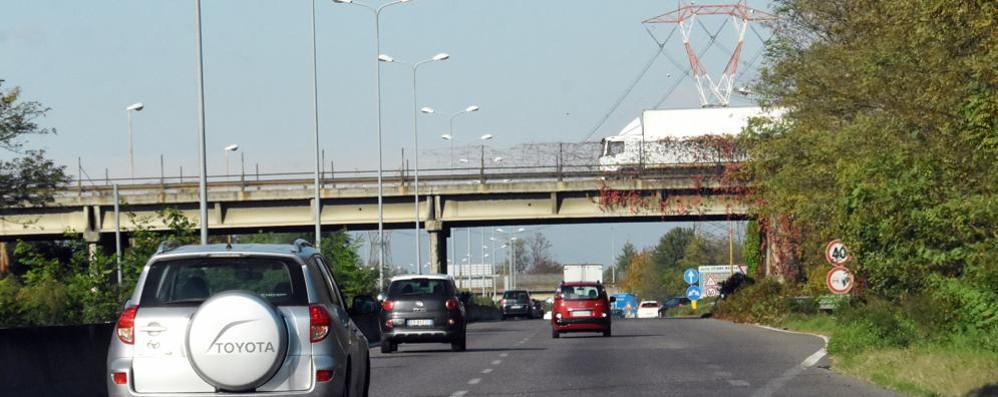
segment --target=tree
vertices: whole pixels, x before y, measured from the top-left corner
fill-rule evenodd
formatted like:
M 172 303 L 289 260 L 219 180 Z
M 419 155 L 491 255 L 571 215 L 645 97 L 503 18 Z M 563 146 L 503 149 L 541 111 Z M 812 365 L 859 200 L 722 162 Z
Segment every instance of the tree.
M 557 273 L 562 269 L 561 265 L 554 261 L 550 252 L 552 244 L 542 233 L 537 233 L 526 239 L 526 245 L 529 247 L 531 264 L 529 270 L 531 273 L 544 274 Z
M 359 295 L 372 294 L 377 290 L 378 272 L 376 268 L 364 266 L 358 250 L 362 246 L 363 242 L 352 238 L 344 229 L 322 237 L 320 250 L 323 256 L 329 261 L 329 265 L 347 301 L 346 304 L 351 304 L 353 297 Z
M 638 253 L 634 245 L 628 241 L 622 248 L 620 254 L 616 258 L 615 266 L 618 277 L 622 277 L 626 274 L 633 259 Z
M 689 263 L 682 263 L 692 242 L 698 239 L 694 230 L 689 228 L 674 228 L 661 237 L 659 243 L 653 251 L 651 261 L 654 272 L 651 276 L 658 280 L 660 287 L 660 292 L 664 295 L 669 296 L 681 294 L 685 288 L 685 284 L 682 280 L 682 272 Z
M 780 0 L 776 3 L 786 25 L 771 44 L 758 90 L 766 105 L 785 110 L 780 120 L 760 120 L 749 129 L 750 166 L 758 209 L 765 229 L 779 220 L 791 219 L 800 241 L 800 258 L 812 269 L 825 266 L 821 252 L 826 241 L 841 237 L 855 255 L 850 267 L 867 291 L 897 302 L 917 294 L 928 294 L 948 303 L 955 313 L 974 317 L 961 324 L 972 327 L 998 324 L 998 301 L 983 299 L 998 288 L 998 238 L 993 231 L 998 219 L 998 174 L 993 166 L 998 155 L 998 65 L 997 4 L 991 1 L 814 0 Z
M 19 101 L 20 89 L 16 87 L 6 91 L 3 86 L 4 81 L 0 79 L 0 149 L 20 156 L 10 160 L 0 160 L 0 208 L 27 206 L 40 206 L 52 201 L 56 188 L 68 181 L 64 166 L 58 166 L 46 158 L 44 150 L 24 150 L 26 135 L 37 135 L 54 134 L 56 130 L 39 127 L 34 121 L 45 115 L 49 109 L 34 101 Z

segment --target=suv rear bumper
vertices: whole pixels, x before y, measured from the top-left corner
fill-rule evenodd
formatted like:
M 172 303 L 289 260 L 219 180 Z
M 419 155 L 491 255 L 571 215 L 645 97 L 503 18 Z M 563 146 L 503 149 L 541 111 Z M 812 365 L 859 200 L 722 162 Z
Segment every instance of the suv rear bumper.
M 382 343 L 387 341 L 398 343 L 422 343 L 449 342 L 462 336 L 462 329 L 455 327 L 452 329 L 422 329 L 402 328 L 383 331 L 382 339 Z
M 512 308 L 511 305 L 505 305 L 502 310 L 502 315 L 507 316 L 528 316 L 532 315 L 532 307 L 528 305 L 520 305 L 520 308 Z

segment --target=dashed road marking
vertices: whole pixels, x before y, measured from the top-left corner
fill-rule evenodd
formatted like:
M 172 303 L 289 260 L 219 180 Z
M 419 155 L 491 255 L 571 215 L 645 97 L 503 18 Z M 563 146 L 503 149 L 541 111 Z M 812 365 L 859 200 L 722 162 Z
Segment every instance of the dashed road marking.
M 480 373 L 484 374 L 488 374 L 492 372 L 494 370 L 491 368 L 486 368 Z
M 732 373 L 724 371 L 716 371 L 715 370 L 714 375 L 721 378 L 728 378 L 732 377 Z
M 462 391 L 459 391 L 452 393 L 450 397 L 462 397 L 468 393 L 468 391 L 464 390 L 460 390 Z
M 502 353 L 498 356 L 503 357 L 508 357 L 508 353 Z
M 498 365 L 501 364 L 502 360 L 495 360 L 490 364 L 494 365 Z
M 469 380 L 468 384 L 470 385 L 474 385 L 479 383 L 483 379 L 479 378 L 474 378 L 470 380 Z
M 745 387 L 750 386 L 750 383 L 746 381 L 742 380 L 728 380 L 728 383 L 733 386 L 741 387 Z

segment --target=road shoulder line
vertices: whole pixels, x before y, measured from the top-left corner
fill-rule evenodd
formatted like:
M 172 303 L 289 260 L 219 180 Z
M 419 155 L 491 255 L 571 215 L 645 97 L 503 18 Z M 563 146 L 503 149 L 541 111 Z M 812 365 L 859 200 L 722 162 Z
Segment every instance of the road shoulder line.
M 824 343 L 823 347 L 803 360 L 800 364 L 788 369 L 780 376 L 767 382 L 764 386 L 752 394 L 752 397 L 767 397 L 771 396 L 788 382 L 804 371 L 813 366 L 827 354 L 827 346 L 830 339 L 826 336 L 817 334 L 785 330 L 759 324 L 751 324 L 760 328 L 784 333 L 813 336 L 821 338 Z

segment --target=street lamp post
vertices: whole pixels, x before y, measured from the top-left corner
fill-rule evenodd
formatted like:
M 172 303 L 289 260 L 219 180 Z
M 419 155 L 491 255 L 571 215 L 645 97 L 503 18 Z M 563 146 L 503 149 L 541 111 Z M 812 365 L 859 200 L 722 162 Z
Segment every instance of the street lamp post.
M 439 53 L 429 59 L 417 62 L 411 65 L 407 63 L 399 61 L 387 55 L 383 54 L 379 55 L 379 61 L 390 63 L 399 63 L 410 67 L 412 72 L 413 125 L 414 131 L 413 135 L 414 141 L 414 208 L 416 259 L 416 263 L 420 263 L 421 259 L 420 225 L 419 206 L 419 156 L 417 107 L 419 106 L 417 100 L 417 71 L 420 66 L 430 62 L 447 60 L 450 56 L 446 53 Z M 427 114 L 433 113 L 433 109 L 424 106 L 420 111 Z M 417 274 L 422 274 L 422 267 L 417 268 Z
M 516 284 L 515 250 L 515 242 L 518 238 L 514 234 L 522 232 L 526 229 L 521 227 L 514 231 L 507 232 L 500 228 L 495 229 L 497 232 L 508 235 L 508 243 L 510 250 L 510 260 L 509 273 L 510 279 L 509 288 L 515 288 Z
M 224 148 L 225 154 L 225 179 L 228 180 L 230 172 L 229 169 L 229 153 L 237 151 L 239 148 L 238 144 L 232 144 Z
M 201 0 L 195 0 L 196 4 L 196 18 L 195 25 L 197 48 L 197 62 L 198 66 L 197 70 L 198 92 L 198 123 L 200 172 L 199 185 L 199 210 L 201 231 L 201 244 L 206 245 L 208 240 L 207 189 L 206 143 L 205 122 L 204 84 L 203 73 L 203 51 L 201 30 Z
M 134 170 L 133 138 L 132 127 L 132 111 L 139 111 L 143 110 L 144 106 L 142 103 L 135 103 L 125 108 L 127 112 L 128 118 L 128 125 L 129 163 L 130 179 L 135 179 Z
M 316 249 L 320 249 L 321 235 L 321 208 L 320 185 L 320 161 L 319 126 L 318 106 L 317 67 L 316 20 L 315 4 L 315 0 L 310 0 L 311 4 L 311 33 L 312 55 L 313 121 L 313 129 L 315 152 L 314 191 L 314 206 L 313 211 L 315 234 L 315 245 Z
M 453 169 L 453 160 L 454 162 L 453 153 L 454 130 L 453 126 L 455 118 L 459 115 L 465 113 L 477 112 L 481 108 L 476 105 L 471 105 L 461 111 L 455 113 L 450 116 L 449 123 L 449 130 L 447 134 L 441 135 L 441 138 L 450 141 L 450 165 Z M 432 109 L 429 110 L 431 111 L 426 113 L 433 113 Z
M 381 61 L 376 61 L 376 73 L 377 128 L 378 142 L 378 175 L 377 179 L 378 189 L 378 253 L 379 281 L 378 286 L 379 292 L 384 290 L 384 239 L 383 204 L 383 177 L 382 122 L 381 83 L 380 75 Z M 363 7 L 373 12 L 375 17 L 375 28 L 376 54 L 381 55 L 380 40 L 380 17 L 381 13 L 386 7 L 407 2 L 412 0 L 396 0 L 385 4 L 376 8 L 360 3 L 356 3 L 351 0 L 332 0 L 336 3 L 351 4 Z

